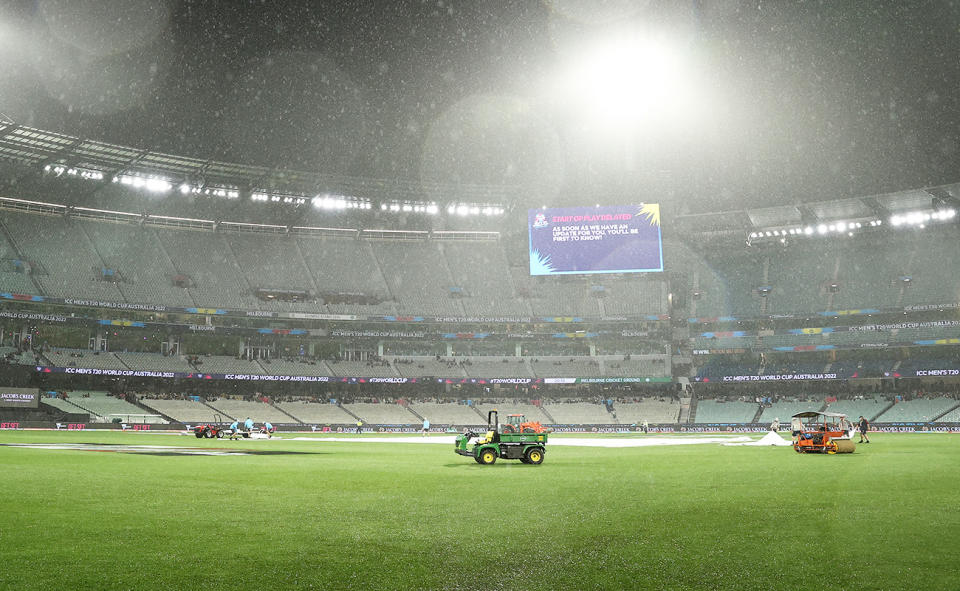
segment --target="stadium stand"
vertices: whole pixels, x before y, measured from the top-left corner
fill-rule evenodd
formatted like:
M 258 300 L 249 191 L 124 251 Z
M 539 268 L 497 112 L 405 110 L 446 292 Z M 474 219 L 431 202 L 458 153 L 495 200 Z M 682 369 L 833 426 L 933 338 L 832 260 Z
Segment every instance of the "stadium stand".
M 671 399 L 645 398 L 640 402 L 617 402 L 614 408 L 616 419 L 620 424 L 641 424 L 646 420 L 649 424 L 666 423 L 678 423 L 681 410 L 681 402 Z
M 759 339 L 754 336 L 697 336 L 692 339 L 692 348 L 700 350 L 735 349 L 752 349 Z
M 189 307 L 196 305 L 188 290 L 174 285 L 172 279 L 178 272 L 172 260 L 167 256 L 154 231 L 150 228 L 121 223 L 85 220 L 77 220 L 73 222 L 86 235 L 103 262 L 105 268 L 117 271 L 121 280 L 116 284 L 124 300 L 129 302 L 154 304 L 161 303 L 168 305 Z
M 752 421 L 758 410 L 758 404 L 751 402 L 728 401 L 722 402 L 715 400 L 700 400 L 697 405 L 696 414 L 694 418 L 694 423 L 739 423 Z
M 165 250 L 174 262 L 178 273 L 190 278 L 190 292 L 198 307 L 219 308 L 258 309 L 258 300 L 253 296 L 252 291 L 239 264 L 229 249 L 223 235 L 202 230 L 157 228 L 155 231 Z
M 49 360 L 52 365 L 60 367 L 70 367 L 104 369 L 128 369 L 118 357 L 113 352 L 97 352 L 80 349 L 73 349 L 54 348 L 44 353 L 44 357 Z
M 294 422 L 292 418 L 270 404 L 258 401 L 235 400 L 228 398 L 221 398 L 216 400 L 208 401 L 207 404 L 225 417 L 229 417 L 241 421 L 248 417 L 252 418 L 257 424 L 266 421 L 274 423 L 289 423 Z
M 758 258 L 746 256 L 736 258 L 728 257 L 712 258 L 708 259 L 712 273 L 705 275 L 708 279 L 714 277 L 720 279 L 713 287 L 726 296 L 726 301 L 721 315 L 727 315 L 745 317 L 757 316 L 765 313 L 763 298 L 758 293 L 758 288 L 768 286 L 768 282 L 764 277 L 764 268 L 763 261 Z
M 509 266 L 502 248 L 495 242 L 484 241 L 458 242 L 451 241 L 437 245 L 442 251 L 453 277 L 450 288 L 462 288 L 462 293 L 458 296 L 466 316 L 498 317 L 527 316 L 532 313 L 526 301 L 520 299 L 508 270 Z
M 59 216 L 4 211 L 4 226 L 25 260 L 37 262 L 38 266 L 33 275 L 46 295 L 61 297 L 97 299 L 107 301 L 123 301 L 123 296 L 115 282 L 101 280 L 100 271 L 106 267 L 80 226 L 70 219 Z M 29 293 L 36 291 L 32 287 Z
M 872 239 L 852 247 L 839 250 L 839 263 L 836 278 L 836 293 L 832 294 L 830 309 L 836 310 L 897 305 L 901 289 L 900 283 L 897 279 L 898 273 L 891 262 L 900 260 L 902 256 L 902 245 L 889 241 L 878 241 Z
M 68 413 L 88 413 L 91 411 L 84 409 L 70 401 L 69 397 L 66 399 L 54 396 L 44 395 L 41 399 L 42 402 Z M 93 420 L 97 417 L 91 415 L 89 419 Z
M 836 268 L 836 242 L 806 244 L 803 248 L 779 250 L 770 255 L 768 282 L 773 289 L 768 297 L 767 314 L 778 314 L 826 310 L 828 306 L 824 285 L 832 279 Z
M 872 422 L 890 403 L 885 400 L 883 395 L 877 395 L 858 400 L 845 399 L 830 403 L 826 406 L 826 411 L 845 414 L 850 420 L 855 422 L 859 416 L 863 416 Z
M 162 424 L 169 422 L 160 417 L 141 416 L 152 414 L 147 411 L 125 400 L 117 398 L 106 392 L 94 391 L 77 391 L 70 392 L 68 401 L 92 414 L 91 419 L 95 422 L 109 423 L 115 419 L 119 419 L 124 422 Z
M 368 361 L 359 361 L 334 360 L 325 362 L 331 373 L 327 375 L 342 377 L 396 377 L 400 375 L 390 363 L 386 360 Z M 425 374 L 418 374 L 416 377 Z
M 902 305 L 934 304 L 955 302 L 960 301 L 960 286 L 957 281 L 960 276 L 960 246 L 953 235 L 943 239 L 921 236 L 902 237 L 901 250 L 896 257 L 903 262 L 898 268 L 902 277 L 909 276 L 909 283 L 900 282 L 903 289 Z
M 631 316 L 667 314 L 669 310 L 666 283 L 662 281 L 654 281 L 647 279 L 638 279 L 625 277 L 619 277 L 614 281 L 596 281 L 597 285 L 604 287 L 600 301 L 603 307 L 604 316 L 614 316 L 621 315 Z
M 317 286 L 307 268 L 296 240 L 286 235 L 279 234 L 259 234 L 246 232 L 242 233 L 224 234 L 226 245 L 237 261 L 245 279 L 245 287 L 251 290 L 273 290 L 301 292 L 309 295 L 308 300 L 295 302 L 260 298 L 257 306 L 262 309 L 277 311 L 299 311 L 316 313 L 320 311 L 317 303 L 313 300 L 317 293 Z
M 377 304 L 339 303 L 324 302 L 325 311 L 330 313 L 351 314 L 396 314 L 398 311 L 389 293 L 389 289 L 368 242 L 350 238 L 324 237 L 297 237 L 296 242 L 321 295 L 325 293 L 340 294 L 360 294 L 383 301 Z
M 427 419 L 433 424 L 464 425 L 478 425 L 485 424 L 486 419 L 476 412 L 473 407 L 457 402 L 440 403 L 434 402 L 423 402 L 415 403 L 411 402 L 408 408 Z
M 838 373 L 841 375 L 855 375 L 859 377 L 881 377 L 893 367 L 896 362 L 888 360 L 845 360 L 836 362 L 829 365 L 829 371 Z
M 604 376 L 613 377 L 665 377 L 670 375 L 669 356 L 662 355 L 654 356 L 634 356 L 629 359 L 624 359 L 620 357 L 612 357 L 600 358 Z
M 952 410 L 951 410 L 938 419 L 938 422 L 960 422 L 960 404 L 955 400 Z
M 601 313 L 599 298 L 593 295 L 591 288 L 591 281 L 580 278 L 575 279 L 551 277 L 531 277 L 534 296 L 531 300 L 532 309 L 535 315 L 547 316 L 555 314 L 559 311 L 566 315 L 573 315 L 583 317 L 599 317 Z
M 33 267 L 29 260 L 22 259 L 14 246 L 7 240 L 5 232 L 0 232 L 0 291 L 16 293 L 34 293 L 36 289 L 31 278 Z M 0 229 L 5 227 L 0 220 Z
M 213 421 L 218 411 L 200 401 L 175 399 L 154 398 L 148 396 L 138 399 L 141 404 L 173 419 L 184 423 L 188 423 Z M 229 417 L 221 416 L 224 420 Z
M 921 398 L 899 401 L 873 420 L 882 422 L 929 422 L 955 406 L 957 401 L 953 398 L 939 397 L 937 398 Z
M 530 360 L 530 365 L 537 377 L 580 377 L 601 376 L 600 362 L 595 359 L 587 359 L 576 357 L 537 357 Z
M 758 422 L 767 423 L 772 423 L 774 419 L 778 419 L 782 424 L 786 424 L 794 414 L 805 411 L 817 411 L 824 410 L 826 404 L 822 399 L 814 401 L 793 401 L 781 400 L 764 406 Z
M 365 423 L 402 425 L 413 424 L 419 424 L 420 420 L 404 406 L 394 403 L 343 403 L 343 408 L 356 416 L 361 418 Z
M 266 373 L 270 375 L 299 376 L 332 376 L 336 375 L 324 361 L 316 360 L 261 359 L 259 363 Z M 374 373 L 367 374 L 373 376 L 379 375 Z
M 433 315 L 463 317 L 465 313 L 459 298 L 453 298 L 449 287 L 459 284 L 452 279 L 447 263 L 436 243 L 424 241 L 383 241 L 377 240 L 370 243 L 372 249 L 387 281 L 390 292 L 398 302 L 401 309 L 408 310 L 418 310 L 422 313 Z
M 472 356 L 463 358 L 463 367 L 470 377 L 484 378 L 489 377 L 520 378 L 533 378 L 534 376 L 527 359 L 514 357 L 490 357 Z
M 305 424 L 354 424 L 357 419 L 342 409 L 339 405 L 324 402 L 291 401 L 279 403 L 276 406 Z
M 428 377 L 451 378 L 464 378 L 468 376 L 461 363 L 464 360 L 457 358 L 413 357 L 397 357 L 392 360 L 393 367 L 404 377 Z
M 553 417 L 555 424 L 611 424 L 616 422 L 614 416 L 602 405 L 594 403 L 553 401 L 545 402 L 543 406 L 549 415 Z
M 119 352 L 114 354 L 122 363 L 132 370 L 145 371 L 193 372 L 194 370 L 184 358 L 180 356 L 168 356 L 157 353 L 131 352 Z
M 524 403 L 513 400 L 504 400 L 498 403 L 484 402 L 474 404 L 483 417 L 480 424 L 486 424 L 486 419 L 490 410 L 497 410 L 500 423 L 506 422 L 508 414 L 521 414 L 525 415 L 527 421 L 538 421 L 544 424 L 550 424 L 555 422 L 550 420 L 550 416 L 544 413 L 539 406 L 528 403 Z
M 195 366 L 197 370 L 206 373 L 241 374 L 256 374 L 263 375 L 267 373 L 256 360 L 248 360 L 225 356 L 207 355 L 199 357 Z

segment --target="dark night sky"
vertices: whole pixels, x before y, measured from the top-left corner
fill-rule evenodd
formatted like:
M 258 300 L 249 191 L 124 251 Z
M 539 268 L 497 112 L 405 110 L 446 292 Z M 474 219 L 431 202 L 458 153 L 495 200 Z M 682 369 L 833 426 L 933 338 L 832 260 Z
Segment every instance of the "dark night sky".
M 567 203 L 601 201 L 607 191 L 635 191 L 641 201 L 664 187 L 648 180 L 668 169 L 677 201 L 699 211 L 847 197 L 959 181 L 960 2 L 905 2 L 888 0 L 801 2 L 702 0 L 691 3 L 625 0 L 312 2 L 284 1 L 39 0 L 6 2 L 0 9 L 0 111 L 21 123 L 90 138 L 187 155 L 360 176 L 537 186 L 537 197 Z M 661 32 L 686 51 L 705 114 L 695 127 L 673 132 L 636 129 L 630 137 L 631 150 L 584 129 L 562 97 L 548 95 L 545 83 L 587 44 L 625 26 Z

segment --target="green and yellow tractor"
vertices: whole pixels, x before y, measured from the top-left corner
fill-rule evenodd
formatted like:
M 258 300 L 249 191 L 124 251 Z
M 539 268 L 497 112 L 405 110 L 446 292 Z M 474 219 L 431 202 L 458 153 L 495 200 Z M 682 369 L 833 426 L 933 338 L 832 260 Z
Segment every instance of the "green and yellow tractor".
M 470 440 L 481 436 L 469 430 L 457 436 L 455 443 L 455 453 L 474 458 L 477 463 L 488 465 L 496 463 L 497 458 L 510 459 L 517 459 L 524 463 L 531 464 L 542 464 L 548 437 L 548 432 L 530 433 L 517 432 L 509 428 L 505 429 L 499 423 L 497 410 L 491 410 L 488 414 L 488 429 L 486 434 L 471 445 Z

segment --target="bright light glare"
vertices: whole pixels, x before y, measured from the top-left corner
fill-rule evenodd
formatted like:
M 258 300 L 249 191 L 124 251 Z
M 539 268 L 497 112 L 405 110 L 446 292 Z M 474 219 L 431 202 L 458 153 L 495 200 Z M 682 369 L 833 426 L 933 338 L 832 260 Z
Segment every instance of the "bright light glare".
M 663 39 L 631 34 L 614 38 L 586 50 L 567 71 L 562 74 L 558 90 L 561 101 L 569 97 L 591 123 L 618 128 L 666 124 L 670 127 L 697 119 L 698 104 L 689 66 L 682 50 Z

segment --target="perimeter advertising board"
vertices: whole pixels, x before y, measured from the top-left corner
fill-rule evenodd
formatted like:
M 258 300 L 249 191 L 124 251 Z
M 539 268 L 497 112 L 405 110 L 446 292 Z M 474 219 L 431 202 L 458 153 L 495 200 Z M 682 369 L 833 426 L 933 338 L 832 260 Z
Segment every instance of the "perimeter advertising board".
M 0 408 L 9 408 L 34 409 L 38 408 L 39 396 L 37 389 L 28 389 L 18 388 L 0 387 Z

